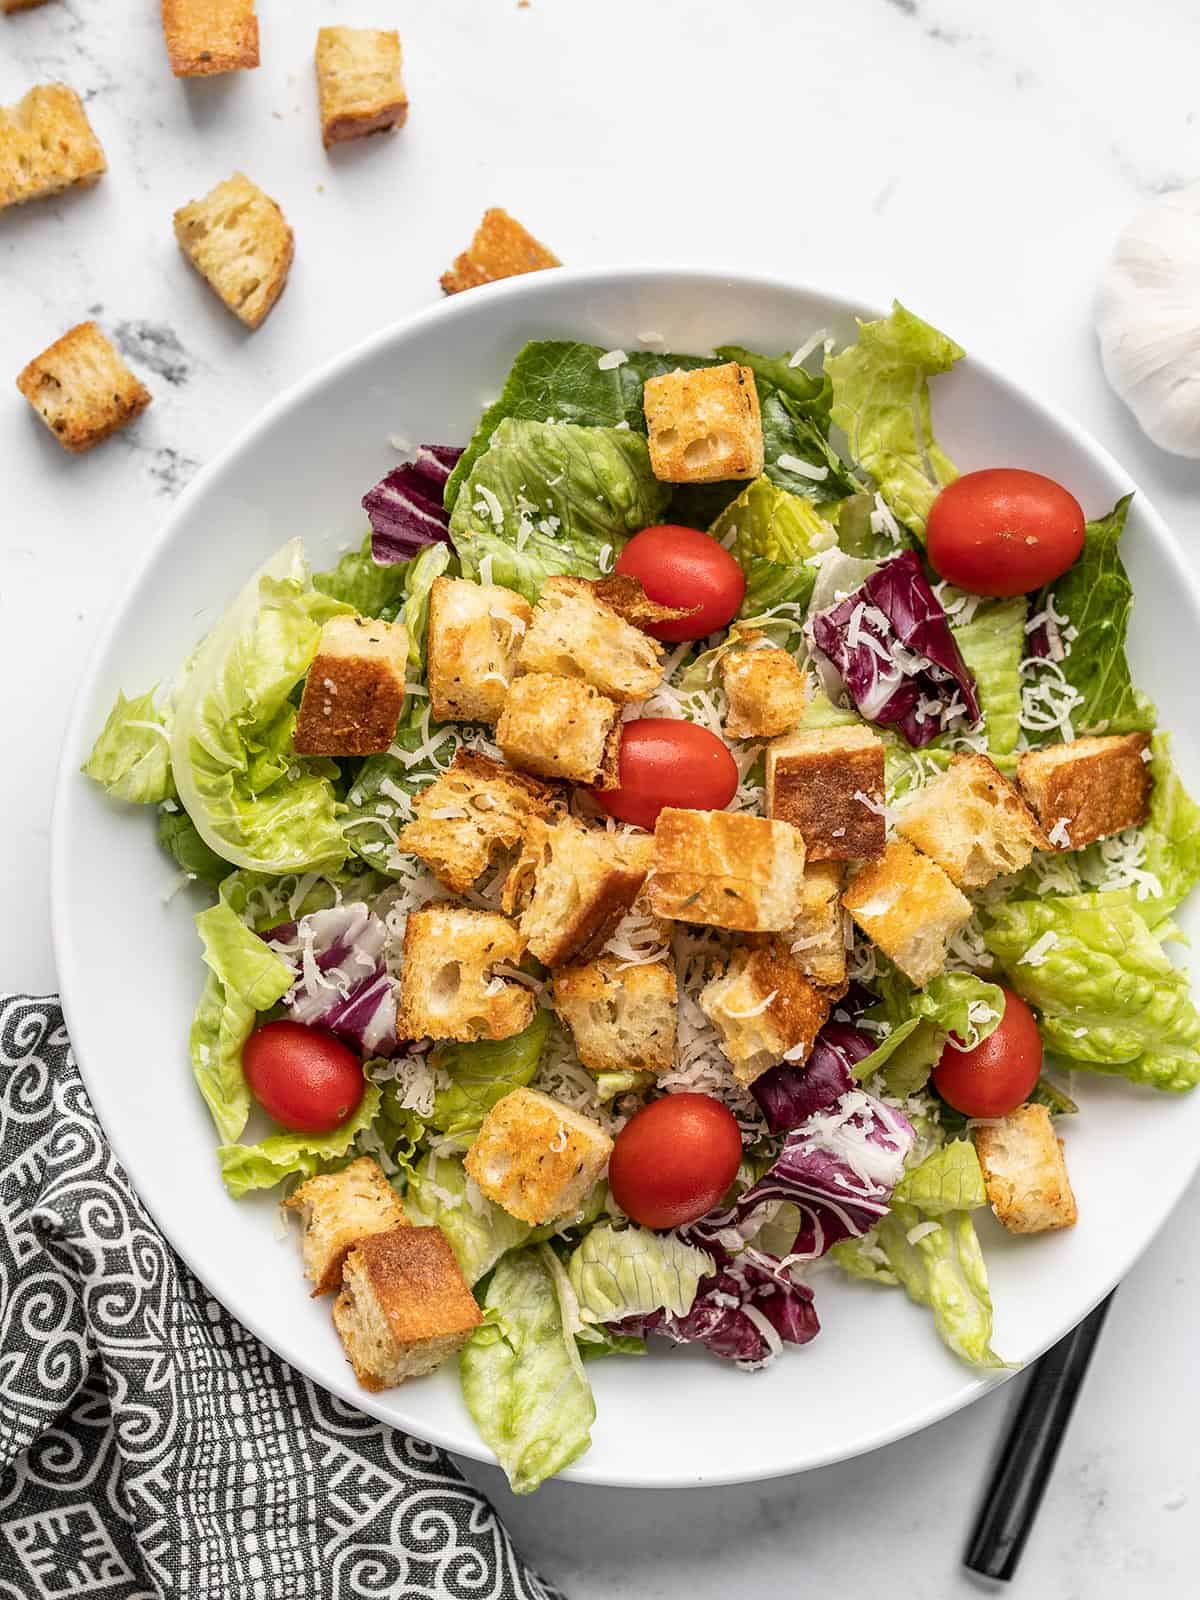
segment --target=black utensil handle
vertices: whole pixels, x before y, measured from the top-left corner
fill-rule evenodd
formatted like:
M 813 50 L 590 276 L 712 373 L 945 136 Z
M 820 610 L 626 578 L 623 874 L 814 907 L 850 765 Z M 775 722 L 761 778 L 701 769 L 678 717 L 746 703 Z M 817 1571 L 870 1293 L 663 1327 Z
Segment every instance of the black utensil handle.
M 983 1576 L 1006 1581 L 1012 1578 L 1036 1516 L 1112 1298 L 1110 1293 L 1074 1330 L 1037 1361 L 990 1483 L 965 1556 L 965 1566 Z

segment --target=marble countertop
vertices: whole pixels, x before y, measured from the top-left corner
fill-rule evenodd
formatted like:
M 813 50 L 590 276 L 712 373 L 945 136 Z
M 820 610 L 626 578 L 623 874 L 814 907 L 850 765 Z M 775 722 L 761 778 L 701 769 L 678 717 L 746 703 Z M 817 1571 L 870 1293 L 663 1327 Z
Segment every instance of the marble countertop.
M 0 104 L 57 77 L 83 94 L 111 168 L 95 190 L 0 215 L 0 375 L 11 375 L 70 325 L 91 314 L 112 332 L 155 395 L 142 421 L 83 459 L 66 457 L 9 386 L 0 402 L 0 661 L 8 774 L 0 795 L 7 915 L 0 930 L 0 983 L 40 991 L 54 987 L 47 904 L 47 829 L 55 766 L 73 689 L 100 624 L 176 493 L 274 394 L 366 334 L 435 300 L 438 277 L 489 204 L 504 204 L 571 264 L 682 262 L 778 272 L 881 302 L 894 294 L 1073 414 L 1122 459 L 1195 555 L 1200 468 L 1162 455 L 1142 437 L 1102 382 L 1089 322 L 1094 282 L 1116 231 L 1147 198 L 1200 172 L 1200 129 L 1194 112 L 1200 17 L 1172 0 L 1060 0 L 1053 8 L 1027 0 L 845 0 L 824 7 L 700 0 L 259 0 L 264 65 L 258 72 L 181 85 L 167 72 L 155 5 L 55 0 L 0 22 Z M 1020 1381 L 922 1434 L 863 1459 L 797 1478 L 737 1488 L 650 1494 L 552 1484 L 531 1500 L 513 1501 L 494 1471 L 466 1466 L 493 1493 L 531 1555 L 577 1600 L 646 1600 L 843 1589 L 860 1600 L 969 1594 L 974 1586 L 959 1565 L 969 1521 Z M 1195 1187 L 1121 1290 L 1013 1594 L 1099 1600 L 1181 1593 L 1197 1552 L 1194 1329 L 1200 1321 L 1200 1191 Z M 243 331 L 180 259 L 170 213 L 241 166 L 281 202 L 297 233 L 296 262 L 285 297 L 258 333 Z M 325 154 L 319 142 L 311 61 L 316 26 L 332 21 L 401 28 L 412 111 L 404 132 Z

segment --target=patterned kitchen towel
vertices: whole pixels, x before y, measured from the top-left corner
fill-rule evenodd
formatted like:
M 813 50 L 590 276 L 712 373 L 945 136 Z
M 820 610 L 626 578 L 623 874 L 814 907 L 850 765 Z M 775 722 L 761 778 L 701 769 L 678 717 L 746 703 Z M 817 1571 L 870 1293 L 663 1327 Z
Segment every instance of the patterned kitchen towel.
M 441 1451 L 356 1412 L 296 1373 L 232 1320 L 176 1258 L 142 1208 L 95 1118 L 72 1056 L 60 1008 L 53 998 L 0 999 L 0 1596 L 5 1600 L 55 1600 L 87 1594 L 99 1600 L 152 1600 L 161 1596 L 216 1600 L 343 1600 L 355 1595 L 405 1600 L 562 1600 L 519 1558 L 488 1500 L 466 1483 Z

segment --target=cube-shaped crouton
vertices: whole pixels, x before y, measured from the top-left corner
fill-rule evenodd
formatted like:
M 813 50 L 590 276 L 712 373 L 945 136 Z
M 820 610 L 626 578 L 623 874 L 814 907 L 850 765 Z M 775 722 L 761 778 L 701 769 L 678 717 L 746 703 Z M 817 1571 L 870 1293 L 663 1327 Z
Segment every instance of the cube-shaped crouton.
M 810 861 L 874 859 L 883 854 L 886 832 L 883 742 L 873 731 L 860 725 L 799 731 L 772 742 L 766 753 L 767 814 L 790 823 L 802 833 Z
M 521 905 L 520 932 L 531 954 L 549 967 L 595 955 L 635 901 L 650 868 L 653 847 L 649 835 L 625 836 L 586 826 L 569 817 L 551 825 L 535 820 L 529 822 L 523 853 L 515 865 L 505 889 L 505 909 Z
M 408 99 L 401 80 L 401 44 L 397 31 L 337 26 L 319 28 L 315 59 L 319 94 L 322 138 L 326 149 L 336 143 L 402 126 L 408 114 Z
M 502 208 L 491 208 L 486 211 L 468 249 L 456 258 L 451 269 L 442 275 L 440 282 L 443 293 L 451 294 L 512 276 L 561 266 L 560 260 Z
M 663 647 L 600 598 L 597 584 L 572 576 L 551 576 L 544 585 L 518 658 L 523 671 L 548 673 L 587 681 L 613 700 L 624 702 L 647 697 L 662 680 Z
M 591 1072 L 647 1071 L 663 1074 L 673 1065 L 677 1014 L 677 986 L 674 968 L 668 960 L 631 966 L 606 953 L 589 962 L 556 969 L 553 975 L 553 998 L 556 1014 L 570 1028 L 579 1058 Z
M 621 733 L 620 706 L 589 683 L 548 673 L 530 673 L 513 681 L 496 727 L 496 742 L 509 762 L 536 774 L 604 788 L 617 787 Z
M 464 1160 L 466 1169 L 484 1195 L 513 1216 L 536 1226 L 575 1211 L 605 1170 L 614 1143 L 597 1123 L 542 1092 L 520 1087 L 502 1098 L 487 1114 Z
M 431 905 L 410 914 L 406 922 L 397 1016 L 397 1034 L 404 1039 L 504 1039 L 521 1032 L 531 1023 L 536 1003 L 529 989 L 518 981 L 495 974 L 497 964 L 515 965 L 524 953 L 524 942 L 516 926 L 499 914 L 447 905 Z
M 1035 850 L 1047 848 L 1047 841 L 1034 816 L 1015 789 L 988 758 L 978 754 L 956 756 L 946 771 L 926 785 L 897 818 L 897 831 L 938 864 L 961 889 L 979 889 L 998 876 L 1019 871 L 1028 865 Z
M 333 1305 L 333 1320 L 359 1384 L 375 1393 L 431 1371 L 463 1346 L 483 1318 L 446 1237 L 437 1226 L 398 1228 L 366 1237 L 350 1251 L 344 1263 L 342 1289 Z
M 599 599 L 634 627 L 646 630 L 663 623 L 678 621 L 693 615 L 700 607 L 675 607 L 662 604 L 649 598 L 640 580 L 630 575 L 615 573 L 592 582 L 591 586 Z
M 85 322 L 71 329 L 30 362 L 17 378 L 17 387 L 64 448 L 75 454 L 86 452 L 139 415 L 151 401 L 151 394 L 129 369 L 94 322 Z
M 795 920 L 782 939 L 802 972 L 815 983 L 823 986 L 837 987 L 846 981 L 848 955 L 845 934 L 845 918 L 841 903 L 844 868 L 838 861 L 807 863 L 800 889 L 799 904 Z
M 171 68 L 176 77 L 205 76 L 241 69 L 257 68 L 259 64 L 259 34 L 254 0 L 162 0 L 162 25 Z
M 697 483 L 756 478 L 763 472 L 764 452 L 760 406 L 753 371 L 735 362 L 691 371 L 676 370 L 647 380 L 644 386 L 644 405 L 652 470 L 660 482 Z
M 950 940 L 971 917 L 972 905 L 937 864 L 917 851 L 904 838 L 891 841 L 880 861 L 869 863 L 853 878 L 841 901 L 864 933 L 889 957 L 914 985 L 921 987 L 943 969 Z
M 1023 794 L 1037 816 L 1050 846 L 1066 850 L 1078 850 L 1095 841 L 1147 821 L 1152 783 L 1147 756 L 1150 744 L 1149 734 L 1135 733 L 1121 736 L 1087 737 L 1022 755 L 1017 767 L 1017 780 Z
M 316 655 L 308 672 L 294 732 L 294 747 L 299 754 L 319 756 L 361 756 L 386 752 L 392 742 L 404 703 L 408 640 L 404 625 L 344 614 L 329 620 L 322 628 Z
M 807 702 L 807 689 L 805 677 L 794 657 L 785 650 L 771 646 L 759 630 L 749 630 L 742 635 L 742 643 L 726 652 L 720 659 L 721 680 L 729 704 L 723 725 L 727 736 L 740 739 L 774 738 L 794 728 L 804 714 Z
M 736 949 L 725 972 L 709 981 L 699 995 L 700 1007 L 720 1032 L 722 1047 L 740 1083 L 749 1084 L 786 1057 L 793 1062 L 805 1061 L 838 993 L 816 987 L 805 977 L 783 940 L 768 940 L 758 947 Z
M 1073 1226 L 1079 1215 L 1067 1172 L 1062 1143 L 1056 1136 L 1048 1108 L 1039 1104 L 1024 1104 L 1000 1119 L 973 1128 L 973 1136 L 992 1210 L 1009 1232 L 1027 1234 Z
M 415 817 L 399 834 L 399 849 L 416 854 L 453 892 L 464 894 L 502 851 L 518 848 L 532 819 L 550 819 L 562 805 L 555 788 L 464 747 L 459 749 L 450 768 L 424 789 L 413 801 Z
M 62 83 L 35 86 L 13 107 L 0 107 L 0 209 L 60 193 L 72 187 L 92 185 L 107 170 L 104 152 L 92 129 L 77 93 Z
M 743 931 L 779 932 L 791 926 L 798 908 L 805 863 L 804 843 L 799 832 L 788 824 L 746 814 L 664 808 L 657 822 L 652 876 L 649 881 L 650 899 L 655 914 L 670 919 Z
M 249 328 L 258 328 L 285 288 L 294 253 L 294 236 L 278 204 L 242 173 L 236 173 L 201 199 L 185 205 L 173 214 L 176 239 L 187 258 L 228 308 Z
M 518 650 L 533 612 L 525 598 L 504 587 L 439 576 L 430 590 L 427 654 L 432 716 L 438 721 L 466 721 L 491 724 L 500 716 L 510 684 L 515 676 Z
M 285 1202 L 286 1208 L 300 1212 L 302 1227 L 302 1252 L 305 1274 L 313 1284 L 313 1297 L 334 1291 L 341 1285 L 343 1264 L 349 1251 L 365 1237 L 409 1225 L 401 1200 L 374 1159 L 364 1155 L 339 1171 L 315 1176 L 300 1185 Z

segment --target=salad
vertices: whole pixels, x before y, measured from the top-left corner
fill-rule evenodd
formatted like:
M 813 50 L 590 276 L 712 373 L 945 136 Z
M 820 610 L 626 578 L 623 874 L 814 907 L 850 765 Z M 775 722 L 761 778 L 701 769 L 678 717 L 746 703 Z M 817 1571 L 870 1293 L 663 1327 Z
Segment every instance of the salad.
M 365 1388 L 389 1388 L 456 1357 L 465 1403 L 517 1492 L 527 1492 L 587 1450 L 595 1408 L 587 1364 L 683 1343 L 752 1373 L 818 1336 L 819 1266 L 907 1294 L 964 1363 L 996 1368 L 988 1279 L 973 1216 L 986 1205 L 1015 1234 L 1074 1225 L 1069 1129 L 1093 1071 L 1165 1093 L 1200 1080 L 1200 1019 L 1171 948 L 1182 941 L 1173 913 L 1200 876 L 1200 818 L 1125 659 L 1132 591 L 1120 554 L 1128 503 L 1081 508 L 1067 486 L 1008 465 L 960 475 L 937 442 L 930 383 L 964 355 L 953 341 L 899 305 L 839 351 L 822 330 L 777 357 L 732 346 L 693 356 L 549 340 L 527 344 L 465 445 L 424 445 L 365 494 L 368 536 L 315 574 L 296 538 L 256 571 L 169 685 L 117 700 L 84 770 L 114 798 L 156 808 L 158 842 L 204 905 L 195 918 L 204 973 L 188 1046 L 230 1196 L 271 1190 L 302 1223 L 303 1265 Z

